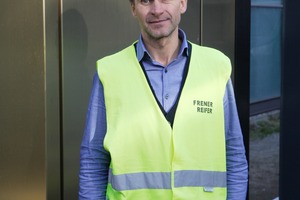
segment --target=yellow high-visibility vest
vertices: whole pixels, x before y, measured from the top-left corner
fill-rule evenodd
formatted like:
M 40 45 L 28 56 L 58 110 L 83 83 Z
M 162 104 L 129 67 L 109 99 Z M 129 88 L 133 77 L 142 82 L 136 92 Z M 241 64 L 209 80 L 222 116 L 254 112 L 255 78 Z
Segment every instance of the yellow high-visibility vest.
M 113 55 L 104 58 L 97 61 L 97 70 L 104 89 L 107 119 L 107 131 L 104 141 L 104 147 L 110 153 L 111 159 L 109 174 L 109 183 L 107 189 L 107 199 L 114 200 L 225 200 L 227 192 L 226 165 L 226 155 L 224 121 L 223 99 L 226 85 L 231 73 L 231 65 L 229 59 L 223 54 L 216 50 L 192 44 L 192 48 L 189 69 L 187 76 L 178 104 L 172 128 L 169 124 L 156 101 L 142 69 L 136 57 L 135 49 L 133 45 Z

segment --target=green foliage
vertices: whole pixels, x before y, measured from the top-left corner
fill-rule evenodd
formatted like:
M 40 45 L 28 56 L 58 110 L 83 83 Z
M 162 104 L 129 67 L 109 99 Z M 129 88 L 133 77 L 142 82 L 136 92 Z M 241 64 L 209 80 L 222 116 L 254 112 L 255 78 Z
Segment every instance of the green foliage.
M 275 114 L 277 115 L 270 115 L 266 118 L 264 119 L 258 120 L 255 122 L 251 122 L 250 125 L 250 139 L 261 139 L 265 137 L 274 133 L 279 133 L 280 129 L 280 119 L 279 114 Z

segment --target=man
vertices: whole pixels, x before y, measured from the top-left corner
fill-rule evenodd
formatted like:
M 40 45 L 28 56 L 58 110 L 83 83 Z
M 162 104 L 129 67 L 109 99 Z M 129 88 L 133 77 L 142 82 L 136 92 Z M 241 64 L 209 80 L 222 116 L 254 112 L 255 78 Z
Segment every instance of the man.
M 141 30 L 141 36 L 137 43 L 113 55 L 100 59 L 97 63 L 97 74 L 94 79 L 94 83 L 88 112 L 85 132 L 81 147 L 80 189 L 79 199 L 102 199 L 117 200 L 121 199 L 136 200 L 198 200 L 206 199 L 219 200 L 223 199 L 236 200 L 246 199 L 248 171 L 242 136 L 237 114 L 230 76 L 231 69 L 229 59 L 217 50 L 198 46 L 187 41 L 185 34 L 179 27 L 181 16 L 187 10 L 187 0 L 130 0 L 132 13 L 139 23 Z

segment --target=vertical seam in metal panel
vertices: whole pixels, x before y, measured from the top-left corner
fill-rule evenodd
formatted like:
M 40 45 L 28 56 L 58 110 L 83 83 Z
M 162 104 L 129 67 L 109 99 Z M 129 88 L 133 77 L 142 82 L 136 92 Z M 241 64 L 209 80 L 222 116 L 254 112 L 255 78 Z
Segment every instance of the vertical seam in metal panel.
M 47 127 L 48 126 L 47 121 L 47 92 L 46 94 L 47 88 L 47 76 L 46 72 L 47 68 L 46 69 L 47 63 L 46 65 L 47 55 L 46 36 L 46 9 L 45 0 L 43 0 L 43 43 L 44 51 L 43 53 L 44 57 L 44 61 L 43 65 L 44 69 L 44 88 L 45 94 L 44 92 L 45 104 L 45 109 L 44 107 L 45 113 L 45 159 L 46 157 L 45 163 L 46 169 L 45 176 L 45 180 L 46 188 L 45 186 L 46 192 L 46 200 L 48 197 L 48 169 L 49 171 L 48 164 L 49 160 L 48 159 L 48 149 L 47 138 L 48 134 Z
M 60 99 L 61 92 L 60 75 L 61 71 L 60 46 L 59 40 L 55 40 L 60 37 L 59 26 L 59 18 L 60 14 L 58 8 L 57 1 L 53 0 L 43 0 L 44 42 L 44 69 L 45 73 L 44 77 L 45 81 L 45 115 L 46 153 L 46 199 L 53 198 L 60 200 L 61 194 L 61 177 L 62 173 L 61 168 L 61 149 L 60 145 L 61 129 L 61 116 Z M 51 145 L 55 142 L 54 150 Z M 53 8 L 52 5 L 57 7 Z
M 203 0 L 200 0 L 200 39 L 199 37 L 200 41 L 200 45 L 204 44 L 203 43 L 203 20 L 204 22 L 203 18 L 204 14 L 203 16 Z
M 61 195 L 60 199 L 63 200 L 64 198 L 64 169 L 64 162 L 63 139 L 63 120 L 64 122 L 63 113 L 63 54 L 63 27 L 63 22 L 62 9 L 63 11 L 62 4 L 62 0 L 58 0 L 58 30 L 59 36 L 58 34 L 59 52 L 59 89 L 60 107 L 59 105 L 60 113 L 60 184 L 61 188 L 60 195 Z

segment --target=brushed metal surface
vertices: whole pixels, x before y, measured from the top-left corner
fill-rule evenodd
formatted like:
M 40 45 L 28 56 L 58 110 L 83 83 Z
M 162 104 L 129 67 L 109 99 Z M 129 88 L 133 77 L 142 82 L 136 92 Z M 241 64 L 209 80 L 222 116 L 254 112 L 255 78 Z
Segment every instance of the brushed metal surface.
M 44 131 L 45 127 L 44 71 L 43 10 L 43 2 L 38 0 L 27 1 L 7 0 L 2 0 L 0 4 L 0 93 L 0 157 L 1 161 L 0 168 L 0 199 L 10 200 L 21 199 L 27 200 L 38 199 L 45 199 L 46 186 L 45 181 L 46 177 L 45 172 L 45 135 Z
M 224 53 L 230 58 L 234 67 L 235 36 L 235 0 L 203 0 L 202 27 L 202 41 L 201 43 L 205 46 L 213 47 L 220 50 Z

